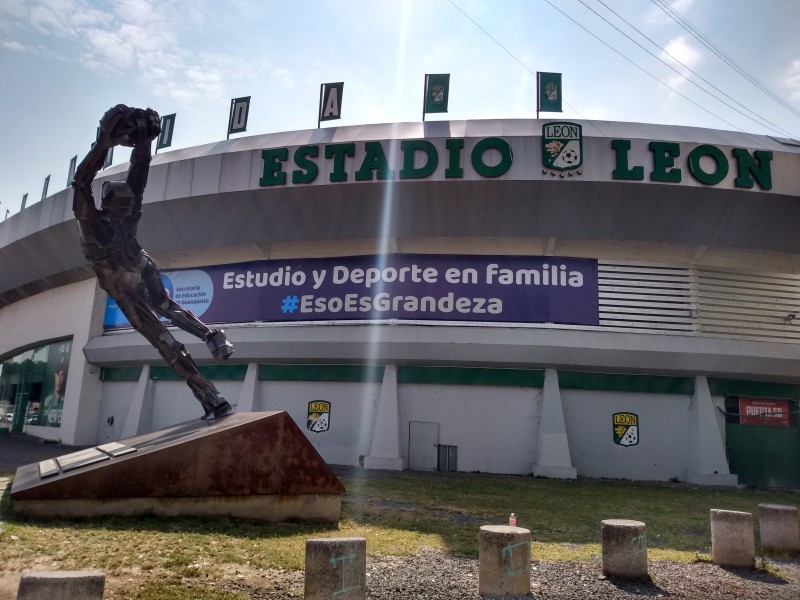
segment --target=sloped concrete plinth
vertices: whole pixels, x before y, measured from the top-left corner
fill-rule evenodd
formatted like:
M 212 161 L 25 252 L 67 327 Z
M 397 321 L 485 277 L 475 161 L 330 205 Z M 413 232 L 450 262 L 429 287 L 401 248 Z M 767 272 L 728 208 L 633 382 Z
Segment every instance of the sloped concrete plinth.
M 238 413 L 212 422 L 192 421 L 167 429 L 20 467 L 17 471 L 11 491 L 14 511 L 21 514 L 44 516 L 128 515 L 149 512 L 160 515 L 225 515 L 274 521 L 339 522 L 340 496 L 345 488 L 286 412 Z

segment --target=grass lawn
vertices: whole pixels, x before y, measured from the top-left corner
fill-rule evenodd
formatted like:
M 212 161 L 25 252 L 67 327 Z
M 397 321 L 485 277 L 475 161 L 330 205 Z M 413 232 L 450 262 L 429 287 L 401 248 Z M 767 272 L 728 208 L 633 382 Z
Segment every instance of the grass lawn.
M 181 595 L 179 583 L 184 577 L 223 577 L 233 569 L 265 570 L 273 568 L 302 569 L 306 538 L 329 536 L 357 536 L 367 538 L 368 556 L 413 554 L 425 545 L 450 552 L 478 556 L 477 536 L 480 525 L 506 523 L 510 512 L 516 512 L 519 526 L 531 529 L 533 560 L 585 560 L 600 554 L 600 520 L 614 518 L 641 520 L 647 524 L 648 558 L 681 561 L 708 560 L 710 552 L 709 509 L 716 508 L 753 512 L 757 523 L 758 503 L 798 504 L 799 495 L 791 492 L 701 488 L 680 484 L 659 484 L 605 480 L 559 481 L 527 477 L 467 474 L 372 473 L 352 470 L 353 476 L 341 477 L 346 489 L 339 526 L 276 524 L 228 519 L 139 517 L 65 521 L 17 518 L 9 512 L 7 495 L 3 500 L 4 530 L 0 537 L 0 577 L 9 577 L 24 570 L 73 569 L 98 569 L 122 581 L 132 576 L 145 583 L 136 598 L 188 598 L 197 596 Z M 223 592 L 203 598 L 239 598 Z

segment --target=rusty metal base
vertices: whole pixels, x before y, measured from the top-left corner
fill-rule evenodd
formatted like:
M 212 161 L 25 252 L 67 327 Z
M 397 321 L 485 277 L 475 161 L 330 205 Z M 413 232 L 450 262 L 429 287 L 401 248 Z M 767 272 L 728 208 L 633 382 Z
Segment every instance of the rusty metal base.
M 345 488 L 285 411 L 258 413 L 239 413 L 214 421 L 193 421 L 154 433 L 123 440 L 21 467 L 17 471 L 11 491 L 14 512 L 35 516 L 65 516 L 130 515 L 148 512 L 168 516 L 193 515 L 225 515 L 274 521 L 339 522 L 340 497 Z

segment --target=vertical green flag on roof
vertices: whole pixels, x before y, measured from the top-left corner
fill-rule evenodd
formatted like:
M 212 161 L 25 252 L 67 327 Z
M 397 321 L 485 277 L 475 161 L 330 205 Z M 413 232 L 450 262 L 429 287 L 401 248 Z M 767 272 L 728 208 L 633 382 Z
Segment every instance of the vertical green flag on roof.
M 562 73 L 555 73 L 537 72 L 538 78 L 537 86 L 538 92 L 537 115 L 539 111 L 544 112 L 562 112 Z
M 161 131 L 156 144 L 156 152 L 161 149 L 171 146 L 174 129 L 174 125 L 176 117 L 176 113 L 162 116 L 161 121 Z
M 67 187 L 73 186 L 72 185 L 75 174 L 77 162 L 77 155 L 70 159 L 69 168 L 68 172 Z
M 450 74 L 426 74 L 425 79 L 425 96 L 423 114 L 423 121 L 425 113 L 446 113 L 448 109 L 449 90 Z
M 341 114 L 343 90 L 343 82 L 338 82 L 334 83 L 329 83 L 321 84 L 319 113 L 318 114 L 318 127 L 320 122 L 337 119 L 341 119 Z
M 249 95 L 248 97 L 236 98 L 232 99 L 230 109 L 228 133 L 228 139 L 231 134 L 245 132 L 246 130 L 249 111 L 249 106 L 251 98 Z

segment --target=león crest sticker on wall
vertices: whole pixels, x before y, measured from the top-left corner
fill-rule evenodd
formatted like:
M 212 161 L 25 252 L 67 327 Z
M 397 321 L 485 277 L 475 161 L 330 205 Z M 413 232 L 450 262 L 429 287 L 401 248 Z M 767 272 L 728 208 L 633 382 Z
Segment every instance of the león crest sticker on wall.
M 625 412 L 613 413 L 613 439 L 615 444 L 623 446 L 630 446 L 637 445 L 639 441 L 638 418 L 637 414 Z
M 331 403 L 327 401 L 316 400 L 308 402 L 308 409 L 307 428 L 310 432 L 319 433 L 327 431 L 330 427 L 330 419 Z
M 542 162 L 544 167 L 543 174 L 559 175 L 563 178 L 566 174 L 571 177 L 582 174 L 582 125 L 569 122 L 551 122 L 543 125 L 542 132 Z

